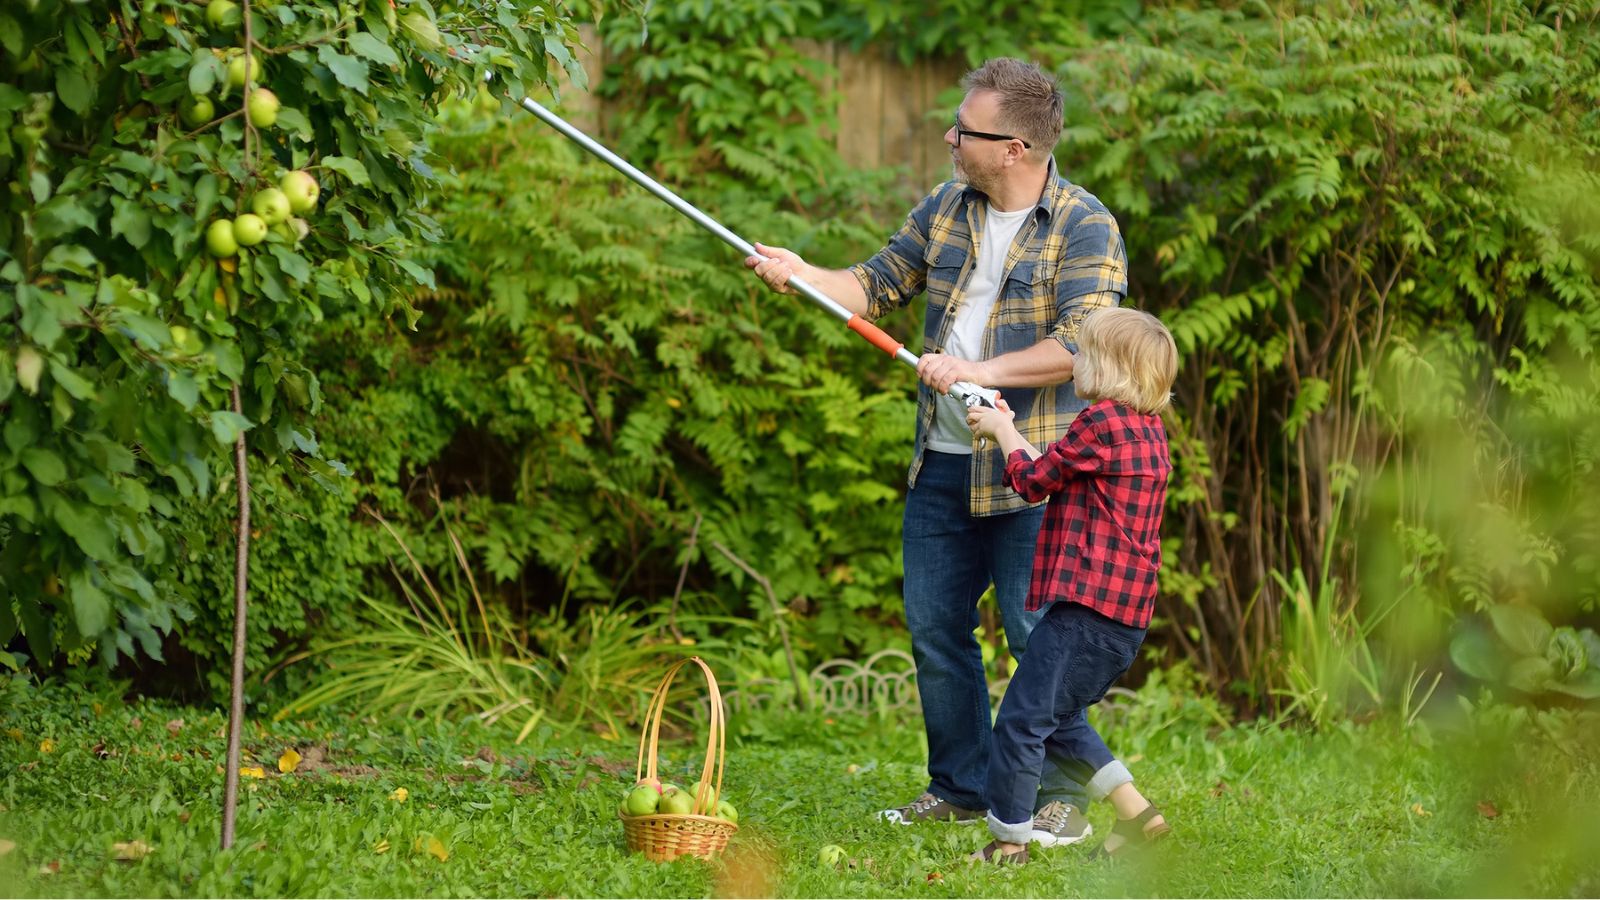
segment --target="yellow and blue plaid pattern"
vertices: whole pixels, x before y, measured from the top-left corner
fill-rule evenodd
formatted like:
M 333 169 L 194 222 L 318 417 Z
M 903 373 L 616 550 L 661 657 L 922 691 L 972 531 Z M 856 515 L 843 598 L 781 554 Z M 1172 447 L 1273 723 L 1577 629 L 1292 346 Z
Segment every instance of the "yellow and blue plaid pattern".
M 1078 327 L 1089 311 L 1118 305 L 1127 292 L 1126 254 L 1116 219 L 1094 195 L 1060 177 L 1052 160 L 1043 193 L 1029 222 L 1024 223 L 1006 257 L 1006 274 L 984 338 L 984 359 L 1022 350 L 1051 337 L 1076 354 Z M 875 320 L 910 303 L 919 293 L 927 293 L 924 352 L 937 352 L 946 345 L 976 256 L 973 235 L 982 235 L 987 209 L 986 195 L 958 181 L 940 185 L 913 210 L 882 251 L 851 269 L 869 299 L 867 318 Z M 1060 438 L 1084 404 L 1070 382 L 1042 388 L 1002 388 L 1007 403 L 1015 410 L 1018 429 L 1035 446 L 1044 447 Z M 992 444 L 973 452 L 971 478 L 970 513 L 982 516 L 1018 511 L 1030 505 L 1002 483 L 1004 461 Z M 921 384 L 914 456 L 907 481 L 914 487 L 934 415 L 933 392 Z

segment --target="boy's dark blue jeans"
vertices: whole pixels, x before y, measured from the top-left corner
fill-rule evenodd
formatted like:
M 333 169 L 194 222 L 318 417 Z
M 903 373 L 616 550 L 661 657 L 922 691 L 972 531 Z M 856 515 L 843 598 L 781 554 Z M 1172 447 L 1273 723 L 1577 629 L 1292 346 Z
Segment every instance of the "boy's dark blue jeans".
M 1117 787 L 1134 779 L 1123 764 L 1117 761 L 1085 717 L 1086 708 L 1099 701 L 1132 664 L 1147 630 L 1121 624 L 1078 603 L 1051 603 L 1030 636 L 1026 652 L 1008 686 L 994 725 L 986 792 L 990 829 L 998 839 L 1014 843 L 1028 842 L 1042 774 L 1063 775 L 1086 786 L 1091 799 L 1101 799 Z

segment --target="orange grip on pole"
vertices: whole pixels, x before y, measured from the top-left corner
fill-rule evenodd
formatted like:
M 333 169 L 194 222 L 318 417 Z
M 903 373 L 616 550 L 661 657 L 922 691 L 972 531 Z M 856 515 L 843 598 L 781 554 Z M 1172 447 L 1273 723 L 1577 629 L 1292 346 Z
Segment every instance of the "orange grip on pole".
M 865 339 L 874 346 L 893 357 L 905 346 L 875 325 L 859 315 L 853 315 L 847 322 L 847 326 Z

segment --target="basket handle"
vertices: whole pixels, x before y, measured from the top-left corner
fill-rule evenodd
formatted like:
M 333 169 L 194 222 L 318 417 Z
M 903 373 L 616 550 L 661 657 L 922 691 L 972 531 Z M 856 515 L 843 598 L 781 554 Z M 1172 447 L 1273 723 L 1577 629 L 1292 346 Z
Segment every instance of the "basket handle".
M 705 758 L 699 784 L 710 784 L 713 768 L 713 750 L 715 750 L 715 796 L 721 796 L 721 784 L 725 761 L 725 730 L 722 698 L 717 681 L 710 667 L 697 655 L 679 661 L 670 666 L 655 690 L 650 704 L 641 738 L 636 770 L 636 780 L 656 779 L 658 775 L 657 753 L 660 727 L 669 690 L 680 669 L 693 662 L 704 674 L 708 686 L 711 716 Z M 693 809 L 697 815 L 707 815 L 714 812 L 714 805 L 707 796 L 697 793 Z

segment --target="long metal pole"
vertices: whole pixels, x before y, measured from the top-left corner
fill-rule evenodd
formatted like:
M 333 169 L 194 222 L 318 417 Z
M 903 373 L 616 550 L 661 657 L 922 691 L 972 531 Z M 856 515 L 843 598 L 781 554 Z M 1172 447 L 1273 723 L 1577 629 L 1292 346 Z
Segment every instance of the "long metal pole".
M 746 256 L 761 256 L 753 245 L 711 217 L 532 99 L 524 98 L 519 105 L 589 152 L 649 191 L 672 207 Z M 845 322 L 847 326 L 876 347 L 915 369 L 920 358 L 878 327 L 831 298 L 796 275 L 791 277 L 787 284 L 800 294 Z M 948 392 L 968 405 L 994 405 L 996 392 L 967 382 L 956 382 Z

